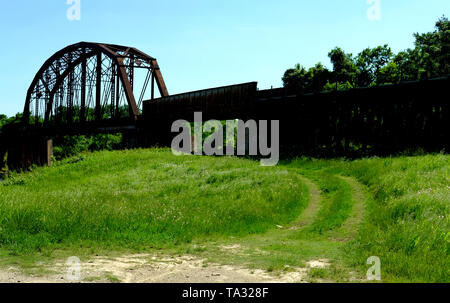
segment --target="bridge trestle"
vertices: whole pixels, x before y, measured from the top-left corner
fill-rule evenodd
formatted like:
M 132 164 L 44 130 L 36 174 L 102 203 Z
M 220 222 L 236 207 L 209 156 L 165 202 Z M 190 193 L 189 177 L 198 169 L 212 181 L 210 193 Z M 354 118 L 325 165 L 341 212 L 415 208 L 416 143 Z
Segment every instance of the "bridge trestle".
M 7 165 L 9 170 L 23 170 L 27 169 L 33 165 L 44 166 L 49 166 L 52 164 L 53 148 L 53 139 L 46 137 L 34 137 L 23 137 L 18 140 L 13 140 L 9 142 L 6 150 L 7 154 Z

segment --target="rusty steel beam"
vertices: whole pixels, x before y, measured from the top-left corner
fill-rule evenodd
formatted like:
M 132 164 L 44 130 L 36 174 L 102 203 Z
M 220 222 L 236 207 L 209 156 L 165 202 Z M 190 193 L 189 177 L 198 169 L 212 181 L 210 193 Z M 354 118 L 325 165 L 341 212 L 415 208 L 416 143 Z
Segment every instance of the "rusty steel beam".
M 102 54 L 99 52 L 96 57 L 96 96 L 95 115 L 95 119 L 97 120 L 101 120 L 101 81 L 102 61 Z
M 116 93 L 116 74 L 115 70 L 116 68 L 114 64 L 112 66 L 112 73 L 110 81 L 111 85 L 110 90 L 110 106 L 111 104 L 110 112 L 111 118 L 114 118 L 115 112 L 114 114 L 115 107 L 116 97 L 115 99 Z
M 123 61 L 124 60 L 120 58 L 118 59 L 119 65 L 119 76 L 126 93 L 126 97 L 129 105 L 130 105 L 130 114 L 133 114 L 135 119 L 136 119 L 139 114 L 139 110 L 138 110 L 133 92 L 130 82 L 129 83 L 128 78 L 125 67 L 122 65 Z
M 73 92 L 74 86 L 74 74 L 73 70 L 69 73 L 68 82 L 68 99 L 67 106 L 68 108 L 67 113 L 69 118 L 67 119 L 69 123 L 73 122 L 73 117 L 74 111 L 73 107 L 74 95 L 74 90 Z
M 155 77 L 155 73 L 152 73 L 151 78 L 151 100 L 154 100 L 154 91 Z
M 85 47 L 83 50 L 82 62 L 81 64 L 82 68 L 81 83 L 81 98 L 80 121 L 83 122 L 86 120 L 86 78 L 87 60 L 85 55 L 86 51 Z
M 134 93 L 135 84 L 134 77 L 135 68 L 148 69 L 152 82 L 152 98 L 154 98 L 155 91 L 154 85 L 157 85 L 161 96 L 168 96 L 168 91 L 156 59 L 132 47 L 108 44 L 81 42 L 69 46 L 57 52 L 44 63 L 34 78 L 27 92 L 23 114 L 23 122 L 28 123 L 31 112 L 35 115 L 36 123 L 41 125 L 42 117 L 46 126 L 49 122 L 62 123 L 66 117 L 70 121 L 85 121 L 89 112 L 87 107 L 91 104 L 94 82 L 95 84 L 95 119 L 102 119 L 102 106 L 106 106 L 109 102 L 102 102 L 102 89 L 106 75 L 114 73 L 116 82 L 114 84 L 115 90 L 113 94 L 115 98 L 111 101 L 112 117 L 120 117 L 120 106 L 123 101 L 122 94 L 124 94 L 129 110 L 129 116 L 135 121 L 140 114 Z M 90 59 L 97 55 L 97 65 Z M 145 93 L 147 85 L 141 90 Z M 106 91 L 103 95 L 107 97 Z M 114 64 L 114 70 L 111 69 Z
M 116 77 L 116 98 L 115 103 L 113 103 L 114 114 L 113 118 L 118 118 L 119 116 L 120 98 L 120 86 L 119 77 Z M 118 76 L 119 70 L 119 66 L 117 66 L 117 70 L 116 72 Z
M 134 93 L 134 59 L 135 61 L 134 55 L 131 55 L 130 58 L 130 63 L 128 73 L 130 81 L 131 87 Z
M 50 102 L 48 107 L 46 110 L 46 117 L 49 117 L 53 104 L 54 100 L 54 96 L 61 85 L 66 78 L 69 74 L 77 65 L 82 64 L 87 61 L 87 59 L 96 55 L 94 52 L 90 52 L 92 53 L 87 53 L 82 56 L 68 65 L 68 68 L 61 74 L 59 76 L 56 81 L 54 88 L 50 91 Z M 47 118 L 46 121 L 47 123 Z
M 169 94 L 163 78 L 158 64 L 156 59 L 153 59 L 152 61 L 153 71 L 155 75 L 155 79 L 159 90 L 160 92 L 161 97 L 165 97 L 169 96 Z

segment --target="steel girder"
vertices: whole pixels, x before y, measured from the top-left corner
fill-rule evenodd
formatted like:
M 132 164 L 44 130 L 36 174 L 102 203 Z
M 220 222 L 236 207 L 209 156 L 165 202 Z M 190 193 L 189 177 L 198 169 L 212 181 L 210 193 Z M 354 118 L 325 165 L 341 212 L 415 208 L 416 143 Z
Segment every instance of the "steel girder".
M 69 46 L 57 52 L 46 61 L 35 76 L 28 90 L 23 114 L 24 122 L 29 123 L 31 114 L 33 110 L 36 124 L 42 122 L 47 123 L 64 108 L 67 120 L 72 120 L 75 108 L 74 102 L 77 101 L 78 119 L 82 122 L 86 117 L 89 107 L 87 97 L 95 93 L 95 103 L 91 105 L 94 109 L 96 121 L 102 119 L 102 103 L 111 96 L 111 117 L 114 111 L 118 111 L 121 96 L 124 95 L 128 106 L 130 117 L 136 119 L 139 114 L 138 104 L 133 92 L 134 80 L 134 68 L 146 69 L 152 80 L 152 87 L 155 80 L 161 96 L 168 96 L 168 92 L 158 64 L 156 59 L 134 48 L 119 45 L 85 42 L 81 42 Z M 104 86 L 102 95 L 102 85 L 108 84 L 109 79 L 118 83 L 109 82 L 109 87 Z M 146 91 L 147 81 L 141 95 Z M 95 92 L 92 91 L 95 85 Z

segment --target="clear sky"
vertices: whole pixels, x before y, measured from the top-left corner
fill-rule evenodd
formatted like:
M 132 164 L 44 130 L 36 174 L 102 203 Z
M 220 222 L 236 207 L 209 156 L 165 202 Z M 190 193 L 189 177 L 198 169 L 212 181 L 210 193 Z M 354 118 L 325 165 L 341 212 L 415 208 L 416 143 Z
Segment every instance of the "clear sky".
M 65 46 L 82 41 L 111 43 L 133 46 L 157 58 L 170 94 L 249 81 L 258 81 L 260 89 L 282 86 L 281 78 L 285 70 L 299 63 L 309 68 L 319 61 L 330 67 L 327 53 L 337 45 L 354 54 L 368 46 L 372 47 L 387 43 L 395 52 L 411 47 L 413 43 L 412 33 L 432 31 L 436 20 L 444 14 L 450 17 L 450 0 L 380 0 L 380 20 L 370 20 L 366 14 L 370 6 L 366 0 L 164 0 L 81 0 L 81 19 L 77 21 L 68 21 L 66 12 L 69 7 L 66 0 L 2 0 L 0 11 L 0 26 L 2 45 L 0 52 L 0 113 L 11 115 L 22 111 L 26 92 L 35 74 L 47 58 Z

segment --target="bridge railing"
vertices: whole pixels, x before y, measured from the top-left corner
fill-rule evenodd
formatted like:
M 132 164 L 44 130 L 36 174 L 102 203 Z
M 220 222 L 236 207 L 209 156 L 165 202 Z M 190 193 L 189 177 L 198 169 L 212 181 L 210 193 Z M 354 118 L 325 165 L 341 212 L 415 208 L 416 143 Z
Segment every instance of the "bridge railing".
M 388 154 L 406 150 L 421 148 L 427 151 L 448 150 L 450 141 L 449 132 L 450 126 L 448 88 L 450 84 L 450 77 L 368 88 L 296 95 L 287 95 L 283 89 L 260 91 L 255 90 L 241 98 L 235 98 L 231 95 L 221 94 L 218 90 L 215 97 L 213 89 L 206 93 L 189 93 L 153 101 L 146 101 L 144 107 L 143 124 L 147 127 L 155 144 L 169 145 L 173 136 L 170 131 L 171 123 L 178 119 L 192 120 L 195 111 L 202 111 L 204 119 L 259 119 L 280 121 L 280 149 L 282 153 L 291 155 L 334 156 L 354 156 Z
M 143 111 L 144 119 L 148 116 L 152 117 L 163 116 L 167 119 L 192 119 L 193 116 L 189 114 L 195 111 L 204 113 L 206 118 L 209 116 L 219 119 L 222 117 L 229 117 L 237 113 L 236 119 L 243 111 L 245 107 L 248 111 L 256 96 L 257 82 L 251 82 L 240 84 L 214 88 L 184 93 L 147 101 L 144 102 Z

